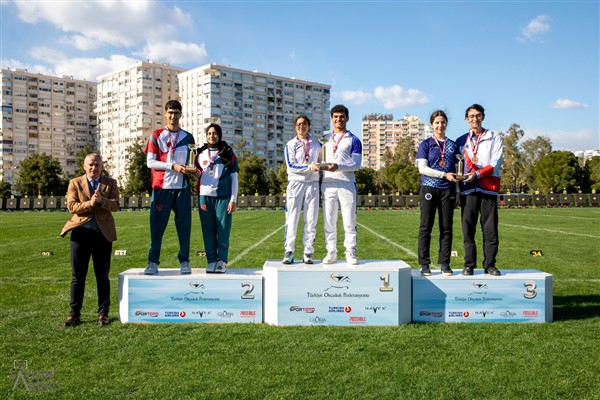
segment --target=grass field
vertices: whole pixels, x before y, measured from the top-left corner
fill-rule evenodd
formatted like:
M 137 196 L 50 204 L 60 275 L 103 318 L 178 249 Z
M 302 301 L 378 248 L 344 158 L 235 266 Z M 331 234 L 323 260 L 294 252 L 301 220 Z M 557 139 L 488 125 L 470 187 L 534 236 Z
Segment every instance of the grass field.
M 114 257 L 111 268 L 112 290 L 111 324 L 103 329 L 96 325 L 96 296 L 93 272 L 89 274 L 81 326 L 65 329 L 61 324 L 68 313 L 70 273 L 69 240 L 58 235 L 69 214 L 65 212 L 0 212 L 0 338 L 0 398 L 134 399 L 510 399 L 600 399 L 600 210 L 591 208 L 543 209 L 500 209 L 500 236 L 499 269 L 538 269 L 554 275 L 554 323 L 541 324 L 409 324 L 396 327 L 276 327 L 263 324 L 193 324 L 145 325 L 121 324 L 117 318 L 117 275 L 130 268 L 145 267 L 149 240 L 147 211 L 123 211 L 115 214 L 119 237 L 112 250 L 127 249 L 127 256 Z M 361 210 L 358 215 L 359 231 L 358 257 L 364 259 L 402 259 L 415 268 L 419 210 Z M 281 259 L 284 211 L 238 211 L 234 216 L 230 260 L 231 268 L 260 268 L 266 259 Z M 177 240 L 173 225 L 167 228 L 160 267 L 177 268 Z M 203 248 L 197 212 L 193 212 L 192 267 L 206 267 L 206 259 L 194 255 Z M 455 216 L 455 249 L 459 254 L 452 265 L 456 271 L 461 269 L 462 244 L 458 211 Z M 37 379 L 42 384 L 54 381 L 54 386 L 27 392 L 22 379 L 30 383 Z M 319 222 L 315 258 L 324 256 L 322 226 Z M 530 250 L 542 250 L 543 257 L 531 257 Z M 30 375 L 19 378 L 18 371 L 30 371 Z M 437 254 L 437 240 L 433 240 L 432 254 Z M 41 256 L 43 251 L 52 251 L 52 256 Z

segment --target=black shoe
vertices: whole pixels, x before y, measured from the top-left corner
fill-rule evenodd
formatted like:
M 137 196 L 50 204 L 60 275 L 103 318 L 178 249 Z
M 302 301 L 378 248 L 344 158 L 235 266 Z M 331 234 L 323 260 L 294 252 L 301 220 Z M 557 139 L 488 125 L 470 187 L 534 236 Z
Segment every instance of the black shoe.
M 495 267 L 490 267 L 484 270 L 485 275 L 486 274 L 493 276 L 501 276 L 501 272 Z
M 442 264 L 441 269 L 441 274 L 445 276 L 451 276 L 453 275 L 453 271 L 448 264 Z
M 472 267 L 464 267 L 463 272 L 462 270 L 462 275 L 465 276 L 472 276 L 474 274 L 473 269 Z
M 420 271 L 420 272 L 422 276 L 431 276 L 431 272 L 429 264 L 425 264 L 421 266 Z

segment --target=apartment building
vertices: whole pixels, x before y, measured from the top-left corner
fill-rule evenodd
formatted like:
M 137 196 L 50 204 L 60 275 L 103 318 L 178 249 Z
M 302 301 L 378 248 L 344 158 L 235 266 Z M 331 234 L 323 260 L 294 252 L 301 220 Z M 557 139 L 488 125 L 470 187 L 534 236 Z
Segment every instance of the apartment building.
M 96 83 L 75 79 L 71 76 L 57 77 L 28 72 L 24 69 L 1 69 L 0 74 L 2 85 L 0 120 L 0 180 L 13 184 L 20 170 L 20 162 L 32 155 L 45 153 L 57 159 L 62 169 L 68 177 L 73 175 L 78 168 L 76 164 L 76 153 L 87 145 L 96 148 L 97 121 L 94 109 L 96 98 Z
M 268 166 L 274 168 L 284 162 L 284 149 L 286 142 L 296 134 L 293 125 L 294 118 L 303 113 L 311 119 L 311 134 L 320 137 L 324 131 L 329 129 L 330 90 L 332 86 L 299 79 L 272 75 L 268 73 L 238 69 L 214 63 L 180 73 L 179 77 L 180 99 L 183 106 L 182 126 L 195 135 L 197 143 L 205 143 L 204 128 L 212 122 L 220 124 L 223 130 L 223 139 L 235 147 L 243 141 L 245 149 L 254 154 L 267 160 Z
M 420 117 L 407 115 L 399 120 L 393 120 L 393 114 L 370 114 L 365 116 L 361 124 L 363 148 L 363 166 L 378 170 L 385 167 L 383 156 L 387 148 L 394 153 L 396 145 L 401 138 L 409 137 L 413 139 L 416 151 L 420 142 L 431 135 L 431 126 L 418 118 Z
M 127 167 L 129 159 L 128 149 L 134 142 L 139 140 L 144 141 L 149 137 L 152 131 L 166 124 L 164 117 L 164 104 L 171 99 L 179 99 L 179 92 L 177 75 L 187 69 L 149 61 L 144 62 L 140 61 L 125 68 L 102 75 L 97 78 L 97 107 L 99 148 L 105 162 L 105 167 L 112 177 L 116 178 L 120 185 L 124 185 L 127 179 Z M 189 130 L 186 126 L 182 124 L 184 129 Z

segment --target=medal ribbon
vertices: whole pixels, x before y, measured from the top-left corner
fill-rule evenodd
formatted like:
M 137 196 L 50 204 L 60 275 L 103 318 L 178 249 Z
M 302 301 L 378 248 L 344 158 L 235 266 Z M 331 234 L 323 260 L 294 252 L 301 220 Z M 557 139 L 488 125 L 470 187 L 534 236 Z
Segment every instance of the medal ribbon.
M 443 148 L 438 141 L 434 134 L 434 136 L 433 137 L 436 144 L 440 149 L 441 153 L 441 160 L 445 162 L 445 150 L 447 141 L 444 138 L 443 144 Z
M 210 149 L 208 149 L 208 154 L 210 162 L 210 168 L 212 171 L 215 163 L 215 161 L 219 154 L 219 150 L 217 149 L 215 149 L 215 154 L 213 157 L 212 153 L 214 152 Z
M 337 149 L 338 145 L 345 135 L 347 131 L 344 131 L 340 136 L 338 140 L 335 140 L 335 134 L 333 131 L 331 136 L 333 143 L 333 153 L 335 156 Z
M 298 138 L 302 146 L 304 152 L 305 158 L 305 163 L 307 164 L 309 163 L 310 145 L 309 139 L 305 140 Z M 306 142 L 306 146 L 305 144 Z
M 175 137 L 173 142 L 172 132 L 169 129 L 169 140 L 167 144 L 170 148 L 171 146 L 171 150 L 170 150 L 174 158 L 175 152 L 175 151 L 178 141 L 180 130 L 177 131 L 177 135 Z
M 476 156 L 479 144 L 480 141 L 485 132 L 485 130 L 481 130 L 483 131 L 478 135 L 477 140 L 474 144 L 473 141 L 473 132 L 470 133 L 469 139 L 472 149 L 472 153 L 475 158 Z

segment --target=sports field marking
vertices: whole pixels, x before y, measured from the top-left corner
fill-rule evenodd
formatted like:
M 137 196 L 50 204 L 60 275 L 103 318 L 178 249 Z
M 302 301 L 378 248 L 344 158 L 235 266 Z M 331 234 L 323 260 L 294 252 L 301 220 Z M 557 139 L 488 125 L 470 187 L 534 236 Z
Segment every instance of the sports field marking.
M 545 214 L 533 214 L 531 215 L 545 217 L 558 218 L 577 219 L 587 220 L 591 220 L 595 221 L 599 219 L 595 217 L 592 218 L 588 217 L 571 216 L 565 215 Z
M 535 230 L 539 231 L 543 231 L 553 233 L 557 233 L 567 235 L 586 237 L 593 238 L 600 238 L 600 236 L 598 235 L 593 235 L 571 232 L 567 232 L 563 231 L 555 230 L 540 228 L 525 226 L 508 224 L 504 223 L 500 223 L 499 225 L 512 227 L 517 228 Z
M 384 236 L 381 235 L 363 224 L 357 223 L 360 227 L 366 230 L 372 234 L 379 238 L 400 249 L 410 256 L 413 257 L 417 258 L 417 254 L 410 250 L 392 241 L 388 238 Z
M 244 250 L 232 260 L 226 264 L 229 266 L 233 265 L 234 263 L 238 261 L 252 250 L 260 245 L 278 232 L 285 228 L 285 224 L 284 224 L 262 239 L 251 246 Z

